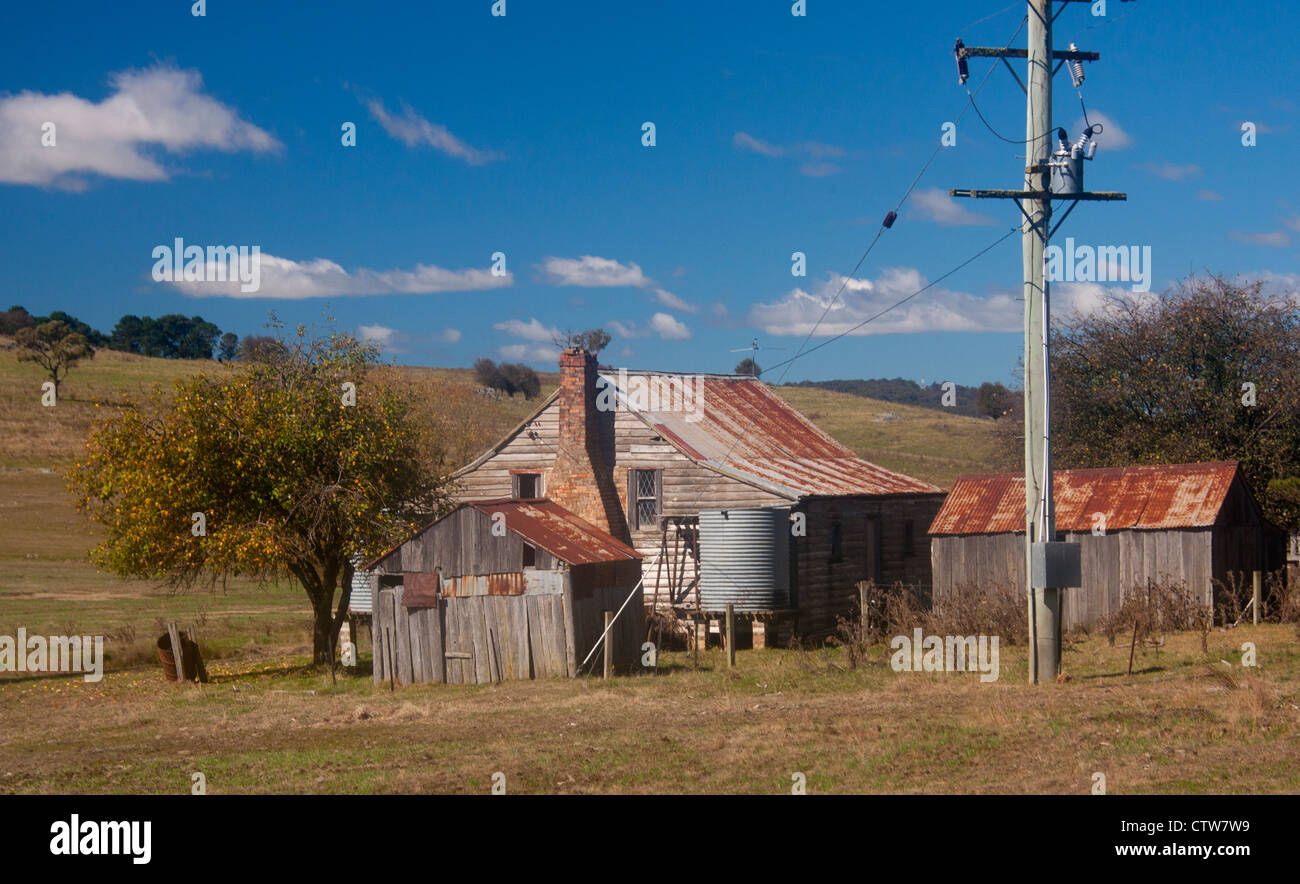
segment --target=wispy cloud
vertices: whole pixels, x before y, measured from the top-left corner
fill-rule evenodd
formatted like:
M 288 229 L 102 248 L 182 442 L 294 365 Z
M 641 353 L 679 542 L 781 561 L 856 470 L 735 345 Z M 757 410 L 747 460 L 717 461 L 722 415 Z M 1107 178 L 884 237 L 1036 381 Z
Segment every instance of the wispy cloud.
M 785 155 L 785 149 L 778 145 L 762 141 L 742 131 L 737 131 L 733 137 L 733 144 L 739 148 L 770 157 L 779 157 Z
M 1089 110 L 1087 122 L 1081 117 L 1076 121 L 1074 130 L 1070 134 L 1075 137 L 1082 132 L 1087 123 L 1102 124 L 1102 132 L 1094 137 L 1099 149 L 1114 150 L 1125 149 L 1133 145 L 1133 139 L 1116 121 L 1107 114 L 1094 110 Z
M 1284 230 L 1275 230 L 1266 232 L 1252 232 L 1234 231 L 1230 232 L 1230 236 L 1234 241 L 1251 245 L 1284 248 L 1290 246 L 1290 237 Z
M 836 174 L 843 170 L 837 164 L 821 161 L 819 162 L 809 162 L 805 163 L 800 166 L 800 173 L 808 177 L 824 177 Z
M 542 362 L 554 361 L 560 351 L 555 342 L 560 338 L 561 334 L 558 328 L 545 325 L 533 316 L 527 322 L 517 319 L 511 319 L 492 324 L 494 329 L 522 340 L 522 342 L 503 345 L 497 348 L 498 355 L 506 359 L 521 361 Z
M 789 145 L 783 145 L 762 140 L 742 131 L 738 131 L 733 135 L 732 144 L 739 149 L 772 158 L 793 158 L 806 160 L 800 164 L 800 174 L 811 177 L 824 177 L 842 172 L 841 167 L 827 160 L 845 156 L 846 152 L 842 147 L 815 141 L 804 141 Z
M 894 304 L 925 286 L 929 280 L 913 267 L 886 268 L 876 279 L 848 279 L 834 272 L 808 290 L 797 287 L 774 302 L 753 305 L 748 321 L 768 335 L 807 335 L 815 329 L 817 338 L 848 333 L 855 336 L 933 332 L 1014 332 L 1023 329 L 1023 306 L 1019 291 L 996 292 L 984 297 L 939 286 L 929 289 L 923 295 L 890 310 Z M 1088 282 L 1053 285 L 1053 309 L 1068 313 L 1075 311 L 1091 312 L 1105 305 L 1113 293 L 1138 298 L 1127 286 L 1105 286 Z
M 685 312 L 696 313 L 698 308 L 671 292 L 663 288 L 645 274 L 640 266 L 634 262 L 623 263 L 613 259 L 589 255 L 583 255 L 576 259 L 548 256 L 538 265 L 543 281 L 554 286 L 573 286 L 599 288 L 630 287 L 648 291 L 661 305 Z
M 145 181 L 166 181 L 172 174 L 159 159 L 155 152 L 180 153 L 199 149 L 264 152 L 280 149 L 281 145 L 271 134 L 240 118 L 233 109 L 204 93 L 201 74 L 195 70 L 182 70 L 163 64 L 146 69 L 121 71 L 108 77 L 112 93 L 98 103 L 69 93 L 49 94 L 31 91 L 0 97 L 0 182 L 83 190 L 88 184 L 86 176 Z M 42 144 L 48 123 L 53 123 L 53 146 Z
M 513 275 L 494 276 L 489 269 L 473 269 L 451 270 L 432 265 L 419 264 L 412 270 L 399 269 L 380 271 L 364 268 L 348 271 L 334 261 L 322 258 L 298 261 L 263 253 L 260 257 L 260 286 L 257 291 L 244 292 L 239 278 L 226 281 L 177 280 L 164 283 L 192 297 L 264 298 L 289 300 L 334 297 L 481 291 L 512 286 Z M 203 273 L 204 279 L 218 279 L 215 264 L 212 273 Z M 223 277 L 226 268 L 221 266 Z
M 439 344 L 450 344 L 458 342 L 461 338 L 461 332 L 454 328 L 445 328 L 427 336 L 378 324 L 357 326 L 359 337 L 363 340 L 378 345 L 385 351 L 396 353 L 409 352 L 412 348 L 430 343 Z
M 527 322 L 516 319 L 511 319 L 493 324 L 493 328 L 519 338 L 535 342 L 553 342 L 561 336 L 558 329 L 554 327 L 547 327 L 534 317 Z
M 911 198 L 911 203 L 922 218 L 944 226 L 988 226 L 997 222 L 990 216 L 970 211 L 937 187 L 915 191 Z
M 1224 199 L 1223 195 L 1213 190 L 1203 189 L 1198 192 L 1197 197 L 1198 200 L 1207 201 L 1221 201 Z
M 378 98 L 370 98 L 364 101 L 371 114 L 389 135 L 410 147 L 427 146 L 472 165 L 482 165 L 504 158 L 499 152 L 475 148 L 454 135 L 446 126 L 429 121 L 405 102 L 401 102 L 402 115 L 398 116 L 389 112 Z
M 688 340 L 692 335 L 688 327 L 668 313 L 658 312 L 643 326 L 636 323 L 612 320 L 605 324 L 620 338 L 631 339 L 655 336 L 665 340 Z
M 1202 173 L 1201 166 L 1194 164 L 1181 165 L 1169 163 L 1144 163 L 1136 167 L 1163 179 L 1171 181 L 1184 181 L 1199 178 Z
M 555 347 L 540 345 L 518 344 L 510 344 L 498 347 L 497 352 L 499 356 L 505 359 L 528 362 L 553 362 L 558 358 L 559 350 Z

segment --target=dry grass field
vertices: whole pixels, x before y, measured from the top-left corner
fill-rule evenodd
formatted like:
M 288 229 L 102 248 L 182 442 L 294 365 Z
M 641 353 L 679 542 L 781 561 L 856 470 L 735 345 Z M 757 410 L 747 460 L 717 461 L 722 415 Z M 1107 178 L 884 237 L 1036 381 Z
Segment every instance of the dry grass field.
M 95 533 L 74 510 L 60 477 L 95 418 L 153 385 L 213 366 L 102 353 L 74 370 L 56 409 L 39 408 L 40 372 L 0 349 L 0 634 L 105 634 L 108 659 L 104 680 L 87 684 L 78 676 L 0 676 L 0 792 L 186 792 L 192 771 L 204 772 L 211 793 L 486 792 L 498 770 L 512 792 L 788 793 L 793 772 L 805 773 L 809 792 L 1088 792 L 1093 771 L 1105 772 L 1110 792 L 1295 792 L 1300 785 L 1300 647 L 1289 625 L 1211 632 L 1209 654 L 1201 655 L 1198 635 L 1170 636 L 1164 648 L 1140 650 L 1134 676 L 1125 677 L 1128 648 L 1095 636 L 1072 641 L 1065 651 L 1069 682 L 1034 689 L 1025 684 L 1024 647 L 1002 647 L 1001 680 L 981 685 L 975 675 L 894 673 L 878 646 L 869 665 L 851 670 L 839 651 L 744 650 L 734 672 L 710 649 L 695 668 L 686 654 L 663 654 L 659 674 L 477 686 L 375 687 L 368 675 L 368 642 L 362 640 L 362 671 L 332 679 L 308 669 L 310 633 L 305 595 L 292 584 L 265 586 L 236 581 L 185 594 L 96 572 L 85 559 Z M 866 458 L 945 485 L 960 471 L 987 469 L 983 422 L 815 390 L 783 388 L 781 394 Z M 428 386 L 428 399 L 474 409 L 473 431 L 487 444 L 535 404 L 478 398 L 465 370 L 399 369 L 411 383 Z M 166 619 L 196 626 L 213 681 L 203 686 L 164 683 L 152 645 Z M 1259 668 L 1242 669 L 1240 647 L 1247 639 L 1259 645 Z
M 1096 637 L 1072 644 L 1065 653 L 1070 682 L 1039 687 L 1025 685 L 1024 648 L 1003 649 L 1000 681 L 982 685 L 973 674 L 894 673 L 880 653 L 865 667 L 848 671 L 838 653 L 775 650 L 741 651 L 737 669 L 728 671 L 720 651 L 708 651 L 695 671 L 685 654 L 664 654 L 659 675 L 460 686 L 375 687 L 367 676 L 342 677 L 337 686 L 305 669 L 306 654 L 217 662 L 207 686 L 165 684 L 155 668 L 111 673 L 96 685 L 72 678 L 36 679 L 0 686 L 0 791 L 186 793 L 192 772 L 203 772 L 210 793 L 487 793 L 498 770 L 512 793 L 789 793 L 795 771 L 805 774 L 809 793 L 1089 793 L 1094 771 L 1106 774 L 1108 794 L 1294 792 L 1300 789 L 1300 659 L 1291 627 L 1269 626 L 1212 634 L 1209 657 L 1202 658 L 1196 635 L 1170 637 L 1163 649 L 1140 652 L 1134 677 L 1124 677 L 1128 649 Z M 1260 667 L 1240 667 L 1240 644 L 1258 643 Z

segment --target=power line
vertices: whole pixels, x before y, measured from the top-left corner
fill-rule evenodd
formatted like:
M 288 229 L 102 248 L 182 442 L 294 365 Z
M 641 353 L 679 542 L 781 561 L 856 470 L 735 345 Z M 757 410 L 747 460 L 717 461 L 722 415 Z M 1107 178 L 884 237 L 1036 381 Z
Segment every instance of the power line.
M 1020 226 L 1016 225 L 994 241 L 930 282 L 910 294 L 851 327 L 806 350 L 786 361 L 772 366 L 774 368 L 789 364 L 801 356 L 809 354 L 850 334 L 918 296 L 967 266 L 997 246 L 1020 230 Z

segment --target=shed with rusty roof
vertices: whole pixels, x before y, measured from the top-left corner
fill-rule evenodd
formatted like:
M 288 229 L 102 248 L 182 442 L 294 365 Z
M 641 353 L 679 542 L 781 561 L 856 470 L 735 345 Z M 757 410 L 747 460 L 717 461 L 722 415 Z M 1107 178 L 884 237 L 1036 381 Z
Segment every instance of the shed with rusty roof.
M 1285 568 L 1286 534 L 1264 518 L 1236 462 L 1219 462 L 1054 471 L 1053 477 L 1057 529 L 1061 539 L 1081 544 L 1082 587 L 1064 591 L 1062 627 L 1092 627 L 1119 609 L 1126 592 L 1144 589 L 1148 581 L 1182 583 L 1201 604 L 1216 606 L 1216 591 L 1236 576 Z M 1024 477 L 1018 473 L 960 476 L 930 527 L 935 600 L 964 586 L 1011 586 L 1023 591 L 1025 584 L 1024 522 L 1025 508 Z
M 470 683 L 494 682 L 510 678 L 574 676 L 603 634 L 603 611 L 617 611 L 626 601 L 628 612 L 609 633 L 616 671 L 628 672 L 637 662 L 645 629 L 639 581 L 641 556 L 635 549 L 549 499 L 502 498 L 464 502 L 368 565 L 373 601 L 374 681 Z M 603 659 L 603 650 L 591 658 Z

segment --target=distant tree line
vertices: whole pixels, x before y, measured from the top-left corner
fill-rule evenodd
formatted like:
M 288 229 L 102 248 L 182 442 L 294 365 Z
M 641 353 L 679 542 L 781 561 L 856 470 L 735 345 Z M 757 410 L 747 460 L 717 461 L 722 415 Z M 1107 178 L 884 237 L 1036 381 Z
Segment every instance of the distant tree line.
M 153 357 L 181 359 L 207 359 L 218 358 L 227 361 L 244 356 L 238 337 L 232 333 L 223 334 L 217 326 L 199 316 L 187 317 L 179 313 L 155 317 L 126 314 L 119 319 L 108 335 L 63 311 L 54 311 L 47 316 L 34 316 L 21 306 L 13 306 L 0 315 L 0 333 L 17 337 L 22 329 L 36 329 L 50 322 L 60 322 L 72 333 L 81 335 L 86 345 L 92 348 L 103 348 Z
M 900 378 L 881 379 L 842 379 L 823 381 L 799 381 L 794 386 L 812 387 L 895 403 L 942 410 L 966 416 L 998 418 L 1008 413 L 1014 406 L 1015 394 L 1002 384 L 986 382 L 977 388 L 958 384 L 954 386 L 955 403 L 950 406 L 943 405 L 944 390 L 942 383 L 934 382 L 924 386 L 912 380 Z M 749 373 L 741 371 L 743 364 L 737 367 L 737 373 Z

